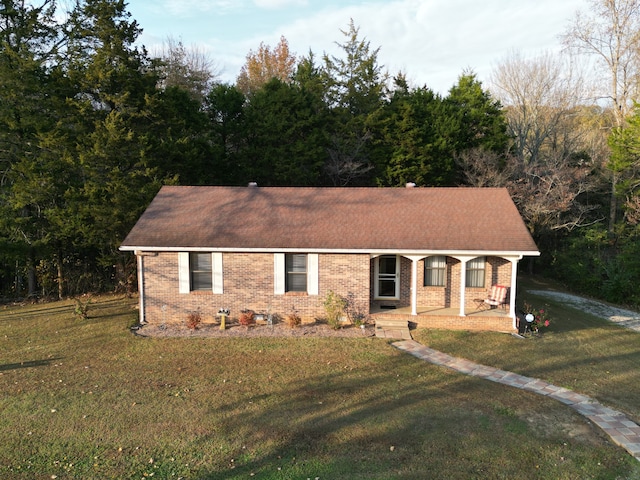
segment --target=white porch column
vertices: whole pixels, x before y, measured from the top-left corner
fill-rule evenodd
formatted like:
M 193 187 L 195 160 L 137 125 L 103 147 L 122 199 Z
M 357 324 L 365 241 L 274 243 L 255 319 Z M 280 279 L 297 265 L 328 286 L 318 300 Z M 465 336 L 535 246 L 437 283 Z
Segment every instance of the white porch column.
M 420 257 L 415 257 L 410 257 L 412 262 L 411 285 L 411 315 L 416 316 L 417 314 L 417 267 Z
M 522 256 L 515 258 L 510 258 L 509 260 L 511 263 L 511 281 L 509 299 L 509 314 L 512 319 L 512 323 L 514 330 L 517 328 L 516 314 L 515 305 L 516 294 L 517 278 L 517 266 L 520 259 L 522 259 Z
M 461 262 L 460 283 L 460 307 L 459 316 L 463 317 L 467 315 L 465 315 L 465 308 L 466 286 L 466 264 L 469 260 L 469 258 L 459 258 Z
M 425 256 L 421 255 L 403 255 L 404 257 L 409 259 L 412 263 L 411 270 L 411 287 L 410 285 L 411 293 L 410 297 L 411 305 L 411 316 L 417 316 L 417 289 L 418 268 L 417 270 L 418 262 Z

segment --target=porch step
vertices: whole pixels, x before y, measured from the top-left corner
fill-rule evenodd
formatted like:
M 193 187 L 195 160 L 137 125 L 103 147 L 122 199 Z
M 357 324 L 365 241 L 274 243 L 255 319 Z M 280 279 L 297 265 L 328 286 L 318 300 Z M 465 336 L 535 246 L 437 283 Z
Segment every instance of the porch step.
M 396 320 L 376 319 L 375 324 L 375 337 L 401 339 L 412 339 L 409 329 L 409 324 L 408 320 Z

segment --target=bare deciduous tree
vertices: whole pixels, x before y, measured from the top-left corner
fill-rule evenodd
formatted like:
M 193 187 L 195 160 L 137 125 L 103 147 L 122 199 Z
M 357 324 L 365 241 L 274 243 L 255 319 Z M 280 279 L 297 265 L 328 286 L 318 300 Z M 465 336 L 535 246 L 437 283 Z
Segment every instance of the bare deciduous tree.
M 590 0 L 591 11 L 587 12 L 578 12 L 563 37 L 564 44 L 573 52 L 594 57 L 604 69 L 595 71 L 603 83 L 602 91 L 599 96 L 609 100 L 614 113 L 615 127 L 620 128 L 625 126 L 634 102 L 638 100 L 640 76 L 640 0 Z M 619 186 L 631 173 L 618 169 L 616 163 L 610 163 L 608 167 L 611 187 L 609 221 L 609 231 L 613 232 L 617 217 Z
M 517 163 L 513 158 L 505 159 L 505 156 L 480 148 L 476 148 L 465 151 L 456 157 L 456 162 L 463 173 L 463 184 L 474 187 L 503 187 L 508 185 L 514 177 Z
M 595 107 L 586 104 L 589 97 L 583 79 L 566 59 L 546 53 L 531 59 L 525 59 L 517 53 L 511 53 L 495 70 L 491 80 L 491 90 L 505 107 L 509 132 L 513 139 L 512 155 L 507 155 L 502 164 L 485 156 L 478 157 L 476 176 L 488 182 L 499 182 L 508 187 L 517 205 L 532 231 L 538 234 L 561 229 L 568 230 L 591 223 L 594 208 L 582 201 L 583 194 L 597 188 L 597 176 L 592 174 L 604 161 L 606 150 L 606 136 L 594 134 L 593 121 L 596 116 Z
M 513 52 L 496 67 L 491 78 L 491 89 L 493 94 L 505 108 L 510 133 L 514 138 L 516 155 L 522 163 L 541 163 L 551 152 L 561 149 L 568 153 L 575 151 L 583 131 L 575 129 L 577 109 L 583 105 L 586 95 L 586 90 L 582 79 L 562 58 L 546 53 L 531 59 L 525 59 L 517 52 Z
M 563 230 L 571 230 L 589 225 L 602 219 L 593 219 L 592 212 L 598 207 L 581 201 L 581 196 L 594 190 L 594 180 L 592 174 L 592 170 L 588 164 L 580 164 L 568 165 L 561 160 L 557 163 L 535 164 L 521 165 L 522 169 L 516 175 L 508 185 L 509 190 L 522 215 L 534 234 L 540 235 L 550 231 Z
M 196 99 L 201 103 L 209 91 L 212 84 L 218 76 L 218 70 L 213 61 L 201 50 L 196 46 L 186 48 L 181 41 L 168 37 L 160 50 L 156 55 L 161 61 L 159 68 L 161 73 L 160 88 L 166 88 L 172 86 L 177 86 L 189 92 Z
M 346 186 L 367 174 L 373 167 L 366 155 L 365 151 L 365 147 L 371 136 L 370 132 L 365 132 L 364 136 L 347 139 L 337 135 L 333 135 L 330 140 L 331 144 L 328 148 L 328 159 L 325 168 L 326 173 L 331 180 L 334 186 Z
M 592 170 L 589 164 L 576 161 L 570 164 L 559 160 L 540 163 L 522 163 L 513 154 L 500 155 L 480 149 L 472 149 L 457 157 L 457 161 L 464 172 L 465 184 L 476 187 L 507 187 L 513 199 L 530 229 L 536 235 L 558 230 L 570 230 L 593 223 L 592 213 L 595 207 L 582 202 L 580 196 L 593 190 L 595 185 L 592 175 Z
M 577 12 L 572 22 L 563 36 L 563 42 L 570 51 L 594 57 L 605 68 L 600 72 L 600 77 L 608 85 L 600 96 L 609 99 L 614 109 L 616 125 L 623 126 L 632 106 L 633 100 L 637 99 L 640 68 L 640 0 L 590 0 L 591 12 Z

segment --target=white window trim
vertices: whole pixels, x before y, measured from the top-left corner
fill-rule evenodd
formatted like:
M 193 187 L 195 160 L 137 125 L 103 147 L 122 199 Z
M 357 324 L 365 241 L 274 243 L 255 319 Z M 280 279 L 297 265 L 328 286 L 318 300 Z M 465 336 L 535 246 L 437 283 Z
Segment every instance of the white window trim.
M 311 254 L 307 254 L 307 293 L 310 295 L 319 295 L 319 254 Z
M 307 295 L 319 295 L 319 256 L 316 252 L 307 254 Z M 286 276 L 285 253 L 274 253 L 274 295 L 284 295 L 286 292 Z
M 186 294 L 190 293 L 190 273 L 189 256 L 189 252 L 178 252 L 178 272 L 179 294 Z
M 285 295 L 285 253 L 274 253 L 274 295 Z
M 379 296 L 379 273 L 379 262 L 380 258 L 384 257 L 395 256 L 393 255 L 380 255 L 375 258 L 375 266 L 374 270 L 375 272 L 374 279 L 375 277 L 374 286 L 374 299 L 379 300 L 399 300 L 400 296 L 400 266 L 402 257 L 395 255 L 396 259 L 395 287 L 395 294 L 393 297 L 387 296 Z
M 178 252 L 178 274 L 179 294 L 189 294 L 191 291 L 190 252 Z M 222 252 L 212 252 L 212 293 L 217 294 L 222 294 L 224 290 L 223 287 L 224 282 L 223 275 L 223 256 Z
M 223 256 L 222 252 L 212 252 L 212 292 L 215 294 L 224 294 L 223 269 Z

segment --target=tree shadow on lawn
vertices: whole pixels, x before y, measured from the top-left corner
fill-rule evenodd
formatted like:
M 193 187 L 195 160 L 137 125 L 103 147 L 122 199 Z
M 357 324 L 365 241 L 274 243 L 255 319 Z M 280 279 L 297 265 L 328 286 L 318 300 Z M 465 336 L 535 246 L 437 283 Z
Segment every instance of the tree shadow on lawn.
M 640 370 L 636 368 L 640 361 L 640 334 L 610 323 L 605 320 L 595 319 L 589 328 L 573 328 L 576 321 L 571 320 L 569 326 L 562 327 L 557 320 L 539 336 L 524 339 L 497 333 L 436 331 L 420 330 L 414 336 L 418 341 L 435 349 L 457 357 L 465 358 L 477 363 L 540 379 L 591 397 L 613 408 L 622 410 L 636 421 L 640 421 Z
M 48 366 L 54 361 L 60 360 L 63 357 L 54 357 L 56 358 L 51 358 L 40 360 L 27 361 L 23 362 L 15 363 L 0 365 L 0 372 L 13 370 L 25 368 L 31 368 L 35 367 Z
M 338 371 L 302 379 L 285 387 L 274 385 L 256 388 L 243 404 L 229 403 L 217 406 L 212 415 L 226 412 L 206 443 L 223 438 L 234 445 L 216 469 L 200 473 L 197 478 L 216 479 L 246 478 L 254 475 L 258 478 L 442 478 L 496 477 L 525 478 L 538 475 L 550 467 L 540 458 L 522 458 L 520 444 L 538 440 L 555 455 L 563 448 L 554 436 L 558 435 L 558 425 L 549 425 L 542 435 L 534 435 L 522 417 L 543 409 L 573 422 L 582 422 L 578 415 L 561 405 L 526 406 L 536 402 L 535 395 L 459 374 L 415 360 L 397 358 L 380 365 L 385 370 L 375 374 L 360 375 Z M 574 448 L 586 463 L 601 461 L 607 463 L 602 454 L 584 453 L 583 446 L 563 447 Z M 515 454 L 519 460 L 509 460 Z
M 0 310 L 0 322 L 19 321 L 29 319 L 36 319 L 40 317 L 45 317 L 49 318 L 66 313 L 73 314 L 73 305 L 67 301 L 57 301 L 55 302 L 47 302 L 28 304 L 22 304 L 5 308 L 4 310 Z

